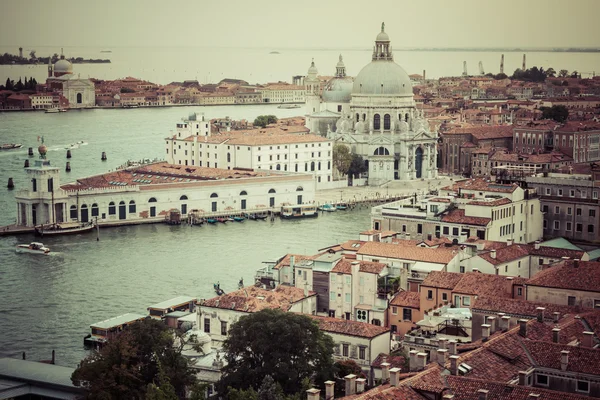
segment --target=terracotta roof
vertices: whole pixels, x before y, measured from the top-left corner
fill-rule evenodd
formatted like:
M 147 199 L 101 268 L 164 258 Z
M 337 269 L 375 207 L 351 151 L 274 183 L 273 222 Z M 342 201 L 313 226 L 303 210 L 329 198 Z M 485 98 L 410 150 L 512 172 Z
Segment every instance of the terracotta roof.
M 418 243 L 419 244 L 424 244 L 428 247 L 434 247 L 452 243 L 452 241 L 448 238 L 444 236 L 443 236 L 439 238 L 435 238 L 435 237 L 430 240 L 423 240 Z
M 352 262 L 359 262 L 359 272 L 376 274 L 378 275 L 382 273 L 387 266 L 386 264 L 375 262 L 361 260 L 359 261 L 342 258 L 334 267 L 330 272 L 345 274 L 352 274 Z
M 468 205 L 489 206 L 497 206 L 504 205 L 512 203 L 511 199 L 505 198 L 501 198 L 499 199 L 493 199 L 488 201 L 486 200 L 477 200 L 467 203 Z
M 484 251 L 485 250 L 490 250 L 495 249 L 497 250 L 501 248 L 507 247 L 509 245 L 505 242 L 497 241 L 484 240 L 474 236 L 467 239 L 466 244 L 469 244 L 476 245 L 479 243 L 483 244 Z
M 493 126 L 487 125 L 482 126 L 475 126 L 471 127 L 455 128 L 444 134 L 470 134 L 474 137 L 480 140 L 489 139 L 508 138 L 512 138 L 513 134 L 513 128 L 509 125 Z M 477 114 L 481 112 L 480 110 L 473 110 L 469 112 Z
M 512 298 L 512 287 L 516 284 L 523 284 L 528 281 L 524 278 L 513 277 L 512 279 L 507 279 L 507 276 L 486 274 L 478 272 L 468 272 L 470 273 L 460 274 L 463 277 L 453 289 L 453 293 L 469 294 L 478 296 L 483 295 Z
M 384 384 L 362 393 L 343 397 L 344 400 L 426 400 L 427 398 L 419 394 L 414 390 L 407 386 L 394 387 L 388 384 Z
M 280 285 L 275 290 L 266 290 L 252 286 L 206 300 L 201 306 L 223 309 L 227 309 L 250 313 L 259 311 L 263 309 L 280 309 L 286 311 L 290 309 L 293 304 L 305 298 L 303 289 L 289 286 Z M 317 294 L 314 292 L 309 292 L 309 297 Z
M 376 256 L 390 258 L 402 259 L 435 263 L 448 264 L 457 254 L 457 250 L 450 248 L 445 248 L 431 249 L 427 248 L 403 246 L 396 244 L 377 242 L 367 242 L 361 246 L 357 253 L 359 255 L 363 255 Z
M 483 191 L 505 193 L 511 193 L 515 191 L 519 186 L 515 184 L 510 185 L 508 184 L 500 184 L 493 182 L 489 182 L 483 179 L 479 178 L 475 178 L 473 179 L 469 179 L 457 182 L 450 186 L 442 188 L 442 190 L 453 191 L 458 192 L 458 189 L 478 191 Z
M 454 396 L 454 400 L 473 400 L 479 397 L 478 389 L 483 389 L 488 390 L 486 400 L 530 400 L 530 394 L 540 394 L 539 399 L 550 400 L 578 400 L 589 399 L 589 397 L 570 393 L 550 390 L 537 387 L 512 385 L 503 382 L 493 381 L 489 378 L 479 379 L 474 379 L 469 377 L 448 375 L 446 379 L 447 384 L 450 391 Z M 493 373 L 490 377 L 496 377 Z
M 311 260 L 313 260 L 321 254 L 311 256 L 294 254 L 286 254 L 283 258 L 282 257 L 274 267 L 275 270 L 278 270 L 285 266 L 290 266 L 291 258 L 291 256 L 294 256 L 294 262 L 296 265 L 302 261 Z
M 411 378 L 410 378 L 403 382 L 408 386 L 418 391 L 422 391 L 440 394 L 444 391 L 446 385 L 442 374 L 442 370 L 437 363 L 430 363 L 425 370 Z
M 450 272 L 436 271 L 431 271 L 427 276 L 421 284 L 421 286 L 433 287 L 452 290 L 459 283 L 462 278 L 463 274 Z
M 380 335 L 389 333 L 389 328 L 387 328 L 366 323 L 330 317 L 323 317 L 310 315 L 318 324 L 321 330 L 327 332 L 359 337 L 369 338 L 373 338 Z
M 541 246 L 537 249 L 535 249 L 535 245 L 531 244 L 533 245 L 528 245 L 529 252 L 531 255 L 538 256 L 560 259 L 563 257 L 568 257 L 571 259 L 580 259 L 584 256 L 585 252 L 584 251 L 568 249 L 546 246 Z
M 397 306 L 413 308 L 420 309 L 420 292 L 401 291 L 395 295 L 389 304 L 392 306 Z
M 358 240 L 349 240 L 346 242 L 342 243 L 339 245 L 343 250 L 350 251 L 356 251 L 367 242 Z
M 566 371 L 578 373 L 582 373 L 600 376 L 600 349 L 595 349 L 583 347 L 570 346 L 556 343 L 528 340 L 521 341 L 535 364 L 535 365 L 550 369 L 561 370 L 561 351 L 569 351 Z
M 429 202 L 436 202 L 447 203 L 451 203 L 451 199 L 449 198 L 432 198 L 434 199 L 430 199 Z
M 560 328 L 559 337 L 559 343 L 564 344 L 569 344 L 580 343 L 584 337 L 583 332 L 587 330 L 580 318 L 575 318 L 574 313 L 561 318 L 558 323 L 550 322 L 539 323 L 535 318 L 527 324 L 527 339 L 548 342 L 553 342 L 553 328 Z
M 509 246 L 508 246 L 495 250 L 495 258 L 492 258 L 492 252 L 481 253 L 478 255 L 479 257 L 493 265 L 498 265 L 523 258 L 528 257 L 529 253 L 529 245 L 514 244 Z
M 462 224 L 466 225 L 487 226 L 491 222 L 492 218 L 469 216 L 465 216 L 465 209 L 455 209 L 442 216 L 442 222 Z
M 380 353 L 372 363 L 371 366 L 375 368 L 381 368 L 381 364 L 385 358 L 386 362 L 390 364 L 390 368 L 397 368 L 404 369 L 405 364 L 406 360 L 403 356 L 393 356 L 384 353 Z
M 582 290 L 594 292 L 600 292 L 600 262 L 580 261 L 569 261 L 548 268 L 536 274 L 527 284 L 530 286 L 536 286 L 577 290 Z
M 537 317 L 537 307 L 545 307 L 544 315 L 545 319 L 553 319 L 553 312 L 559 312 L 561 317 L 567 314 L 575 314 L 581 311 L 580 307 L 559 305 L 550 303 L 536 302 L 518 299 L 505 298 L 494 296 L 481 295 L 477 297 L 472 306 L 472 310 L 479 310 L 496 313 L 504 313 L 516 316 L 525 317 Z

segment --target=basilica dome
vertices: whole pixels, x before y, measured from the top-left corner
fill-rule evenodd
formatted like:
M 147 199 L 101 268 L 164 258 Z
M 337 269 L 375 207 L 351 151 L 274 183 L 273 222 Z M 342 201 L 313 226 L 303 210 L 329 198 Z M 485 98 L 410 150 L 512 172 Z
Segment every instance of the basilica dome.
M 57 61 L 54 65 L 54 72 L 57 73 L 72 73 L 72 63 L 62 57 L 61 58 L 61 59 Z
M 323 89 L 322 97 L 324 102 L 329 103 L 346 103 L 350 102 L 352 93 L 353 85 L 352 78 L 345 77 L 343 78 L 334 77 L 328 82 Z
M 413 90 L 411 81 L 406 71 L 392 60 L 375 60 L 364 67 L 360 72 L 354 81 L 352 93 L 359 95 L 363 94 L 372 95 L 409 96 L 413 96 Z

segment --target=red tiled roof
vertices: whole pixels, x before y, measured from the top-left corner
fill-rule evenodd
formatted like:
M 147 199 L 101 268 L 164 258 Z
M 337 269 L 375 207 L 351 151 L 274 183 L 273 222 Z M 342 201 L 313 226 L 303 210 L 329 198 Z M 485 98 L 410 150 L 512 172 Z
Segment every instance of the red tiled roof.
M 380 335 L 389 333 L 389 328 L 387 328 L 366 323 L 330 317 L 323 317 L 311 315 L 310 317 L 314 319 L 318 324 L 321 330 L 328 332 L 351 336 L 354 336 L 368 338 L 373 338 Z
M 465 209 L 455 209 L 442 216 L 442 222 L 462 224 L 466 225 L 487 226 L 491 222 L 491 218 L 469 216 L 465 216 Z
M 274 269 L 278 270 L 285 266 L 290 266 L 291 260 L 291 256 L 294 256 L 294 263 L 297 264 L 301 262 L 302 261 L 309 260 L 313 260 L 321 254 L 311 256 L 294 254 L 286 254 L 274 267 Z
M 380 353 L 372 363 L 371 366 L 375 368 L 381 368 L 381 364 L 382 364 L 385 357 L 386 362 L 390 364 L 389 368 L 397 368 L 404 369 L 405 364 L 406 360 L 403 356 L 393 356 L 384 353 Z
M 352 274 L 352 262 L 359 262 L 359 271 L 365 273 L 380 274 L 387 266 L 386 264 L 375 262 L 361 260 L 359 261 L 342 258 L 334 267 L 330 272 L 345 274 Z
M 505 198 L 499 198 L 501 199 L 496 199 L 488 201 L 478 200 L 472 201 L 466 204 L 468 204 L 468 205 L 489 206 L 495 206 L 504 205 L 512 203 L 511 199 Z
M 463 275 L 459 273 L 448 272 L 438 271 L 431 271 L 427 276 L 421 284 L 421 286 L 433 287 L 452 290 L 461 280 Z
M 420 293 L 416 292 L 404 291 L 400 291 L 402 292 L 397 293 L 390 302 L 390 306 L 397 306 L 413 308 L 420 309 Z
M 530 286 L 536 286 L 565 289 L 580 290 L 595 292 L 600 292 L 600 262 L 580 261 L 568 261 L 548 268 L 536 274 L 527 284 Z
M 524 284 L 527 280 L 523 278 L 514 277 L 508 280 L 506 276 L 486 274 L 478 272 L 470 272 L 463 274 L 459 274 L 463 276 L 458 283 L 453 289 L 454 293 L 468 294 L 480 296 L 481 295 L 485 295 L 501 297 L 508 297 L 512 298 L 512 287 L 516 284 Z
M 506 193 L 511 193 L 515 191 L 519 186 L 515 184 L 510 185 L 508 184 L 500 184 L 493 182 L 487 182 L 486 180 L 479 178 L 475 178 L 473 179 L 469 179 L 457 182 L 450 186 L 442 188 L 442 190 L 453 191 L 458 192 L 458 189 L 478 191 L 484 191 Z
M 409 247 L 396 244 L 377 242 L 367 242 L 358 250 L 357 255 L 365 255 L 408 260 L 421 261 L 445 264 L 449 263 L 457 254 L 456 250 L 451 248 L 443 248 L 433 249 L 417 247 Z
M 580 307 L 559 305 L 550 303 L 535 302 L 524 300 L 482 295 L 477 297 L 472 306 L 472 310 L 479 310 L 498 313 L 504 313 L 522 317 L 537 317 L 537 308 L 541 307 L 545 308 L 544 315 L 546 319 L 553 319 L 553 312 L 559 312 L 561 317 L 567 314 L 575 314 L 581 311 Z
M 600 349 L 595 349 L 583 347 L 570 346 L 561 344 L 538 341 L 524 340 L 522 343 L 533 360 L 535 365 L 550 369 L 561 370 L 561 351 L 569 351 L 566 371 L 600 376 Z
M 535 249 L 535 245 L 528 245 L 529 253 L 532 255 L 553 258 L 560 259 L 563 257 L 568 257 L 571 259 L 581 259 L 586 252 L 579 250 L 566 249 L 558 248 L 547 246 L 541 246 L 537 249 Z
M 265 309 L 280 309 L 286 311 L 290 309 L 293 304 L 305 298 L 303 289 L 282 285 L 273 290 L 266 290 L 252 286 L 206 300 L 201 306 L 223 309 L 228 309 L 245 312 L 256 312 Z M 309 292 L 309 297 L 315 295 L 315 292 Z
M 529 253 L 529 245 L 514 244 L 509 246 L 508 246 L 495 250 L 495 258 L 492 258 L 492 251 L 484 253 L 480 253 L 479 257 L 493 265 L 498 265 L 502 264 L 522 258 L 528 257 Z
M 362 393 L 343 397 L 344 400 L 426 400 L 428 399 L 407 386 L 394 387 L 388 384 L 384 384 Z

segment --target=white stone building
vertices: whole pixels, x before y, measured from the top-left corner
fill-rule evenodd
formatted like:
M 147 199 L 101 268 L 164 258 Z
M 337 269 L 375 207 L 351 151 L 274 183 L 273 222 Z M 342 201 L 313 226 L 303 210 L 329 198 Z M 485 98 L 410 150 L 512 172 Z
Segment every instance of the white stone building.
M 37 93 L 29 96 L 31 101 L 31 107 L 35 109 L 48 109 L 53 107 L 53 97 L 51 93 Z
M 261 95 L 261 99 L 263 103 L 305 103 L 305 90 L 303 86 L 295 85 L 284 83 L 273 83 L 256 89 Z
M 339 117 L 334 126 L 327 133 L 327 137 L 348 146 L 352 152 L 363 156 L 368 166 L 368 181 L 370 185 L 380 185 L 393 180 L 433 179 L 437 177 L 437 142 L 438 134 L 430 131 L 429 126 L 422 113 L 418 111 L 413 97 L 412 84 L 408 75 L 399 65 L 394 62 L 389 37 L 385 32 L 382 23 L 382 30 L 377 36 L 373 50 L 372 61 L 362 69 L 355 79 L 351 88 L 339 80 L 333 86 L 338 90 L 324 91 L 324 99 L 333 95 L 339 104 Z M 314 127 L 322 112 L 316 84 L 316 68 L 313 63 L 310 68 L 305 83 L 307 90 L 307 122 Z M 349 105 L 345 106 L 343 101 L 349 98 Z M 324 113 L 336 112 L 325 108 Z
M 31 226 L 42 224 L 78 221 L 84 223 L 97 219 L 102 225 L 122 224 L 164 220 L 166 214 L 173 208 L 178 209 L 184 218 L 192 210 L 229 213 L 258 210 L 277 209 L 284 203 L 310 202 L 314 201 L 315 190 L 313 177 L 309 174 L 286 174 L 276 171 L 233 170 L 175 165 L 162 162 L 107 173 L 80 179 L 73 183 L 61 184 L 59 169 L 51 166 L 49 160 L 36 160 L 35 166 L 26 169 L 30 186 L 15 192 L 17 207 L 17 225 Z
M 49 62 L 48 69 L 48 77 L 46 83 L 50 89 L 58 92 L 68 100 L 70 108 L 78 108 L 91 107 L 95 106 L 95 85 L 90 79 L 83 79 L 73 74 L 73 68 L 72 63 L 65 59 L 63 54 L 60 59 L 52 65 Z
M 305 134 L 306 128 L 299 126 L 270 127 L 250 130 L 236 130 L 215 134 L 211 133 L 210 122 L 200 115 L 193 114 L 188 118 L 177 124 L 177 132 L 171 137 L 166 138 L 166 158 L 169 163 L 179 165 L 229 169 L 240 168 L 247 169 L 277 171 L 292 173 L 310 173 L 314 178 L 317 188 L 326 187 L 327 183 L 332 182 L 332 141 L 317 135 Z

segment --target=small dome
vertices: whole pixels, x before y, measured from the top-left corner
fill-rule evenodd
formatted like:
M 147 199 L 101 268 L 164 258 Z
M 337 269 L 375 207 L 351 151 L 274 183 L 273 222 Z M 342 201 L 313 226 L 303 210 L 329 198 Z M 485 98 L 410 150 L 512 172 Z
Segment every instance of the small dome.
M 72 63 L 67 60 L 63 58 L 59 59 L 54 65 L 54 72 L 57 73 L 72 73 Z
M 322 97 L 324 102 L 329 103 L 349 103 L 351 99 L 352 91 L 353 87 L 353 83 L 351 78 L 333 78 L 324 86 Z
M 345 68 L 345 64 L 344 64 L 342 55 L 340 53 L 339 58 L 339 60 L 337 64 L 336 63 L 336 68 Z
M 408 75 L 404 69 L 393 61 L 383 60 L 376 60 L 366 65 L 360 72 L 354 81 L 352 93 L 358 95 L 364 94 L 373 95 L 387 95 L 408 97 L 413 95 L 412 84 Z
M 311 63 L 311 65 L 308 70 L 308 73 L 309 75 L 314 74 L 314 75 L 318 74 L 318 70 L 316 66 L 315 67 L 314 59 Z
M 379 33 L 376 38 L 376 41 L 384 41 L 389 42 L 390 40 L 388 34 L 383 31 Z

